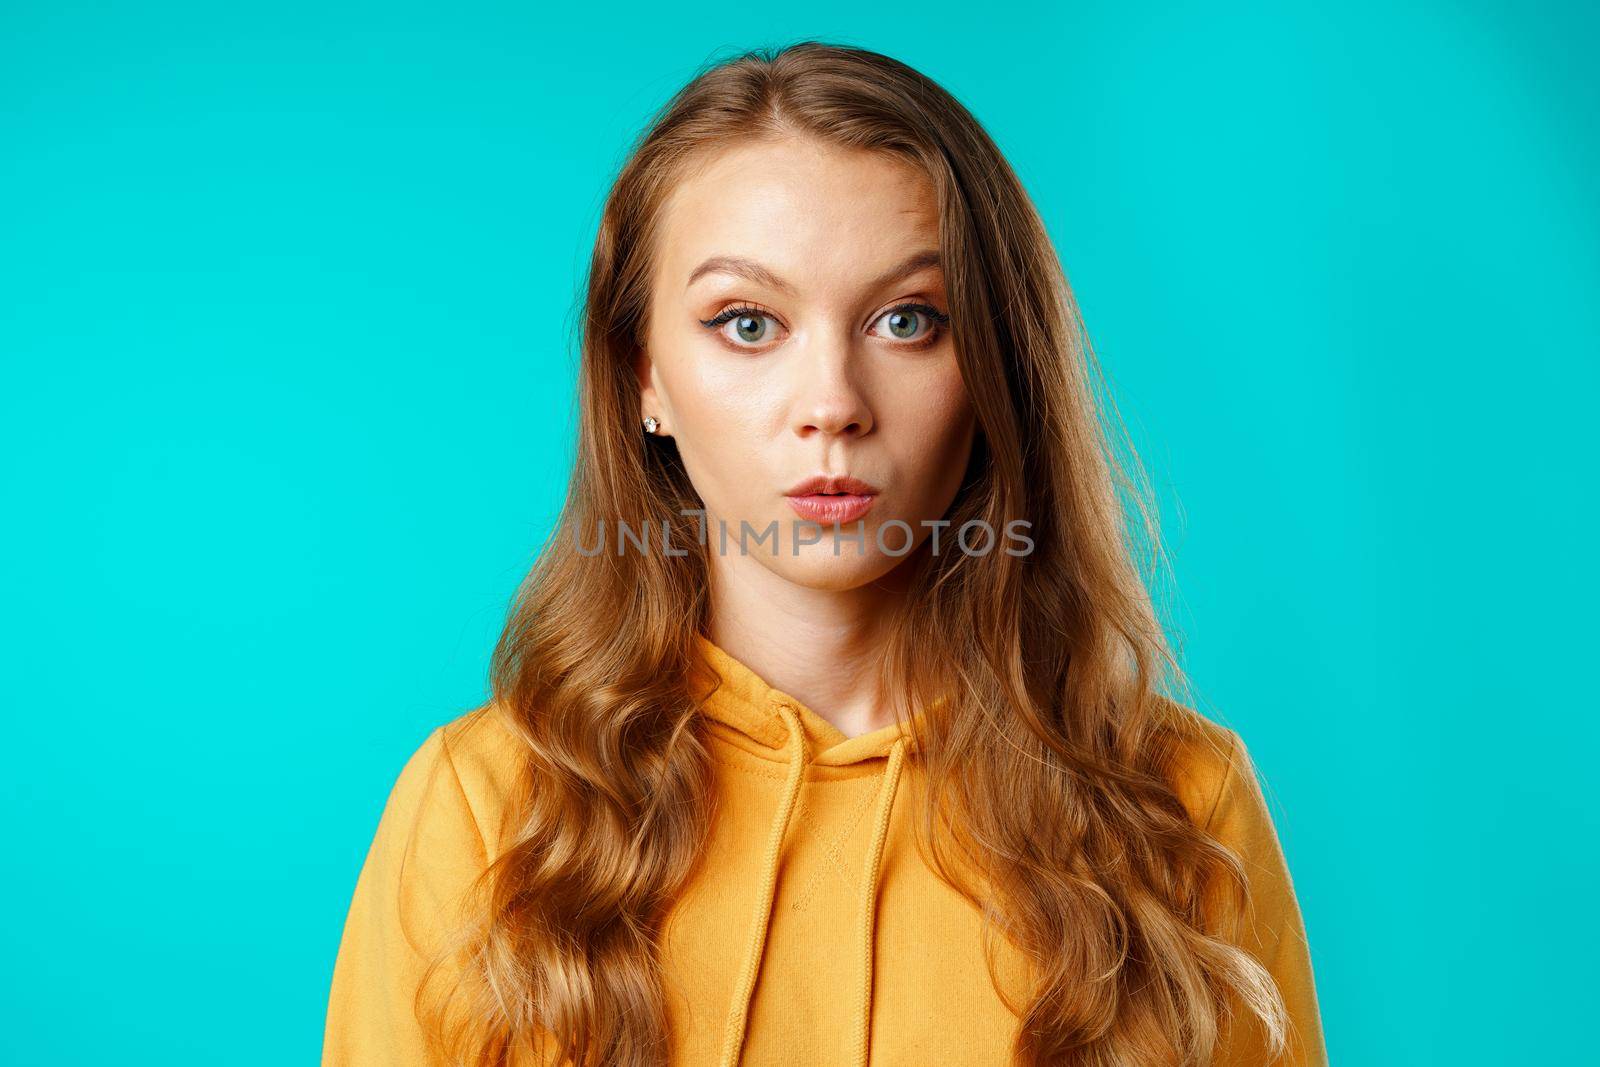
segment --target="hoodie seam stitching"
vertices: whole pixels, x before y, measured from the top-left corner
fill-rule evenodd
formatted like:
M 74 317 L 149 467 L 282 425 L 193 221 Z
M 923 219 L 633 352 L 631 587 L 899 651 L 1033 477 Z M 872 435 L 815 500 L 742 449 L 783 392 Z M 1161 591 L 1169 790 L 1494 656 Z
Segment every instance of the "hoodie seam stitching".
M 875 792 L 869 792 L 852 811 L 848 820 L 848 829 L 836 839 L 830 839 L 808 807 L 801 807 L 801 818 L 811 826 L 816 839 L 823 841 L 823 854 L 831 863 L 818 867 L 791 906 L 795 910 L 800 910 L 809 902 L 830 867 L 842 878 L 848 888 L 854 888 L 855 884 L 844 864 L 842 846 L 855 837 L 861 822 L 876 796 Z

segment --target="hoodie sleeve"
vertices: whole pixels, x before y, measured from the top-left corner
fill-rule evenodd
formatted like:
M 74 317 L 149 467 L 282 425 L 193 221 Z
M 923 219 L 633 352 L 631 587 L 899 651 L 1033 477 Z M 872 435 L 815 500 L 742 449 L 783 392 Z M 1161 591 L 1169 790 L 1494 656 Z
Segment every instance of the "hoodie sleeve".
M 326 1017 L 322 1067 L 430 1067 L 434 1063 L 414 1012 L 414 998 L 427 961 L 456 917 L 463 894 L 486 865 L 483 839 L 447 748 L 445 727 L 441 726 L 410 756 L 391 790 L 356 884 L 335 961 Z
M 1223 1052 L 1215 1062 L 1221 1067 L 1326 1067 L 1327 1061 L 1308 941 L 1287 863 L 1251 758 L 1241 739 L 1234 733 L 1231 758 L 1206 829 L 1242 858 L 1253 898 L 1241 945 L 1259 960 L 1276 979 L 1289 1016 L 1288 1053 L 1276 1061 L 1269 1059 L 1260 1023 L 1250 1016 L 1223 1028 Z

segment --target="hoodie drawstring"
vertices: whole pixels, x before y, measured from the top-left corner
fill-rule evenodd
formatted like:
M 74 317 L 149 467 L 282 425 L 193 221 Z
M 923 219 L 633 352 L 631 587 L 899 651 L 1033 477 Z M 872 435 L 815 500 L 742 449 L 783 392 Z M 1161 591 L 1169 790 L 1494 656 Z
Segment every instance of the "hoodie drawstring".
M 782 799 L 768 844 L 760 909 L 756 916 L 745 962 L 742 969 L 727 1027 L 723 1054 L 720 1061 L 722 1067 L 735 1067 L 741 1054 L 750 1003 L 760 965 L 774 897 L 781 847 L 801 785 L 806 761 L 806 743 L 805 734 L 796 712 L 786 705 L 778 705 L 789 730 L 790 762 Z
M 789 730 L 789 769 L 768 845 L 761 900 L 727 1024 L 721 1067 L 736 1067 L 742 1051 L 750 1007 L 770 922 L 782 845 L 802 785 L 807 758 L 805 733 L 796 711 L 785 703 L 777 706 Z M 856 1063 L 861 1067 L 868 1065 L 873 977 L 875 916 L 879 871 L 893 805 L 903 765 L 906 744 L 903 736 L 893 742 L 879 795 L 868 856 L 862 908 L 861 949 L 863 973 L 856 1039 Z
M 857 1025 L 857 1048 L 856 1063 L 861 1067 L 866 1067 L 869 1061 L 875 937 L 875 914 L 880 863 L 904 757 L 905 739 L 900 737 L 892 744 L 876 814 L 873 839 L 868 853 L 866 881 L 864 890 L 862 940 L 863 975 L 860 1012 Z

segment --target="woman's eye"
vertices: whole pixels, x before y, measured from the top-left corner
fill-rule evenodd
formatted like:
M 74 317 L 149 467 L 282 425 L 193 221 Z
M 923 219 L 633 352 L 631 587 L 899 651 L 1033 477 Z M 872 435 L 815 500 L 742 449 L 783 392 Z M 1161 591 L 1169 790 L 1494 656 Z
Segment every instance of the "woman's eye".
M 886 324 L 887 336 L 903 341 L 922 340 L 928 339 L 933 332 L 948 323 L 948 317 L 930 306 L 917 304 L 897 307 L 880 316 L 877 322 Z
M 724 311 L 710 319 L 701 321 L 701 325 L 708 329 L 716 330 L 738 347 L 753 346 L 768 340 L 777 333 L 775 317 L 751 307 L 736 307 Z

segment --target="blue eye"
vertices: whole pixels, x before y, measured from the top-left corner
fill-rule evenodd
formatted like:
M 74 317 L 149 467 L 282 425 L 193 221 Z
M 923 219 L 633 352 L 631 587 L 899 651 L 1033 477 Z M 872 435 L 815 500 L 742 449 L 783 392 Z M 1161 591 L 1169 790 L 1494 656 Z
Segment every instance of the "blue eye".
M 949 316 L 926 304 L 920 303 L 906 303 L 891 309 L 878 318 L 878 322 L 888 321 L 890 335 L 900 340 L 924 340 L 930 345 L 950 322 Z M 921 325 L 927 325 L 926 331 L 918 333 Z
M 740 306 L 727 309 L 708 320 L 699 320 L 704 327 L 720 331 L 723 326 L 731 321 L 735 326 L 734 336 L 723 333 L 737 343 L 741 341 L 751 345 L 759 344 L 773 331 L 766 323 L 775 322 L 774 317 L 761 309 L 751 306 Z

